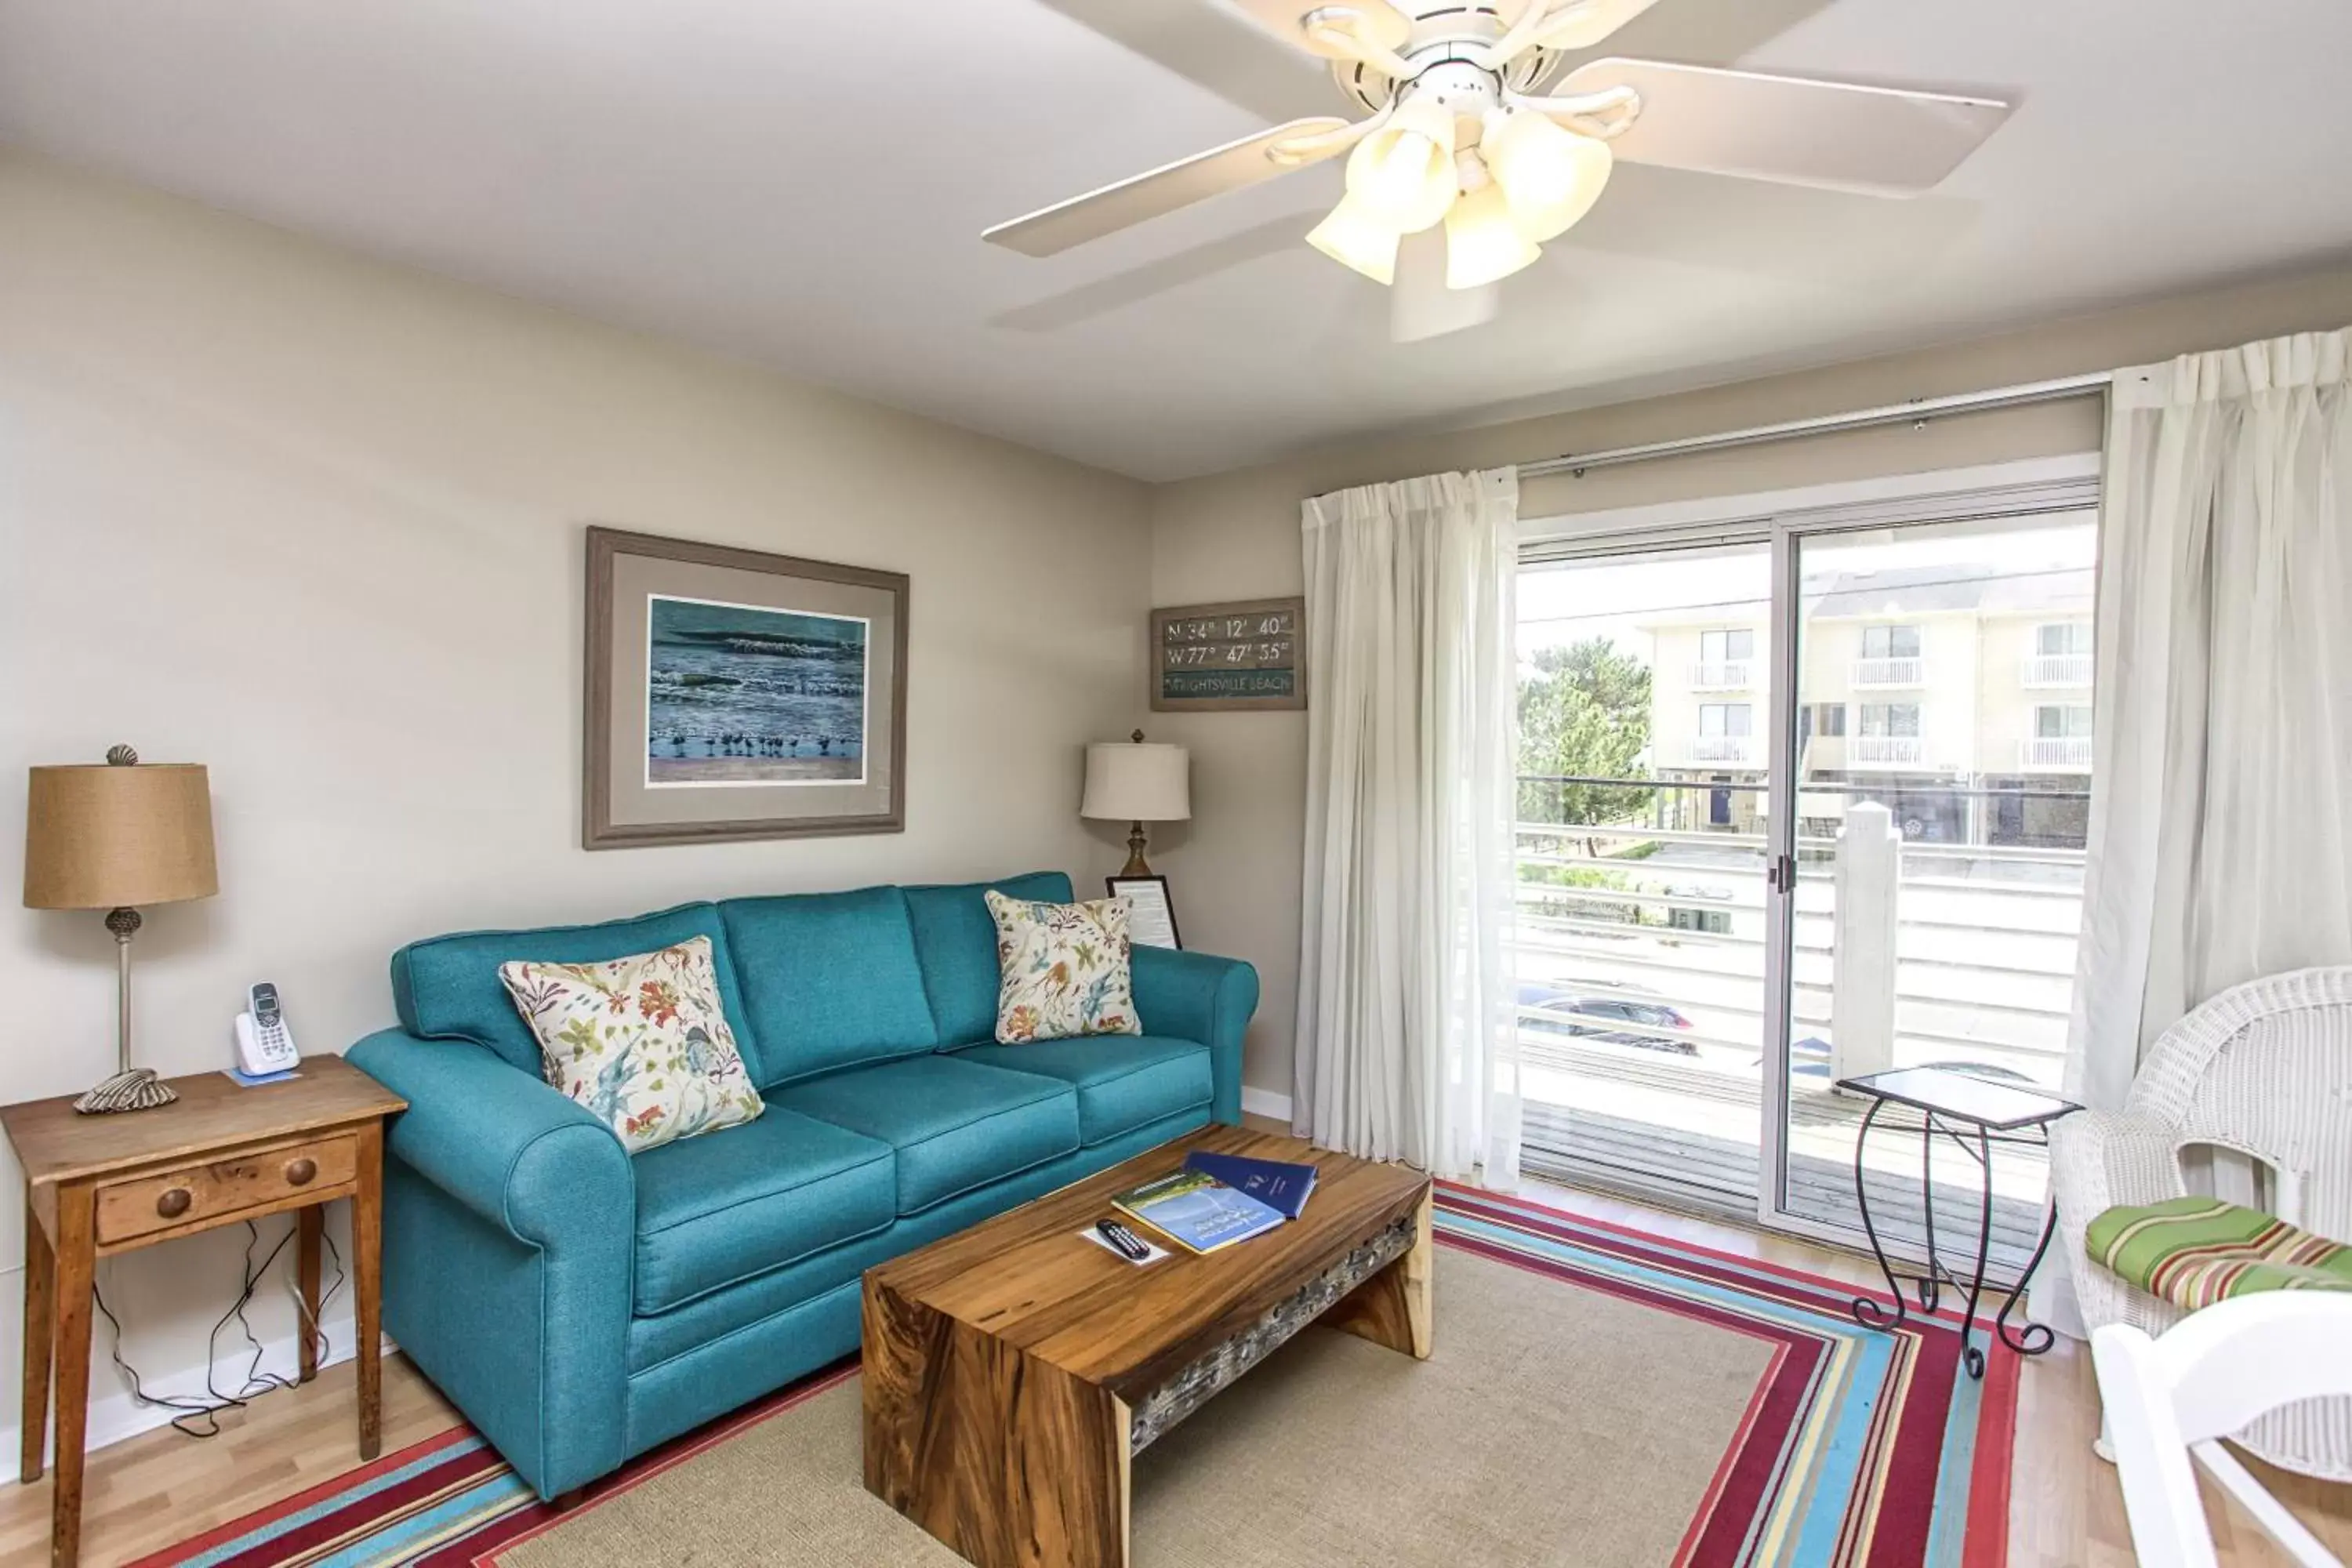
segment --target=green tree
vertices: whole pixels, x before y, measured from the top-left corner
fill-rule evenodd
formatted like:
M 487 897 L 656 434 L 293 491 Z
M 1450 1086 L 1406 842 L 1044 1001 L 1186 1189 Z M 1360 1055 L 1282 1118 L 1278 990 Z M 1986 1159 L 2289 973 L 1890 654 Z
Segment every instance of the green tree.
M 1522 679 L 1518 692 L 1521 774 L 1591 778 L 1640 777 L 1644 772 L 1640 760 L 1650 741 L 1652 677 L 1650 668 L 1601 636 L 1562 647 L 1541 648 L 1534 658 L 1535 672 Z M 1522 784 L 1523 819 L 1567 824 L 1615 822 L 1648 807 L 1654 795 L 1650 788 L 1536 781 Z

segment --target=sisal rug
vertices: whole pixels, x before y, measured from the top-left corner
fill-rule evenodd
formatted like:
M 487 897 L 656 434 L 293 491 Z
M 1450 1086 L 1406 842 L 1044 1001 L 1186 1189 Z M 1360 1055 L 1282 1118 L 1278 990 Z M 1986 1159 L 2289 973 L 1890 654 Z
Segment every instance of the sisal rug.
M 2003 1559 L 2018 1361 L 1994 1345 L 1983 1384 L 1962 1376 L 1955 1325 L 1917 1321 L 1894 1335 L 1859 1328 L 1845 1311 L 1852 1292 L 1834 1282 L 1460 1187 L 1439 1187 L 1436 1354 L 1423 1363 L 1340 1333 L 1306 1332 L 1136 1459 L 1132 1533 L 1137 1568 L 1410 1568 L 1475 1563 L 1596 1568 L 1760 1564 L 1998 1568 Z M 635 1462 L 565 1515 L 551 1514 L 468 1430 L 446 1433 L 142 1562 L 137 1568 L 282 1568 L 298 1563 L 533 1568 L 770 1563 L 851 1568 L 953 1568 L 961 1560 L 865 1492 L 860 1480 L 859 1394 L 854 1365 L 819 1374 Z

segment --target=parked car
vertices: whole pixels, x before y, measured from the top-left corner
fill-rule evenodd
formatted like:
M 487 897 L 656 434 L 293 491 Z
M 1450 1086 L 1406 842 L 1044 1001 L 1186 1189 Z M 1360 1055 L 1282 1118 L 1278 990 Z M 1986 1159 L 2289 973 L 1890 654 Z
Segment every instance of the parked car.
M 1685 1016 L 1664 1003 L 1574 991 L 1540 984 L 1524 984 L 1517 988 L 1521 1027 L 1538 1032 L 1589 1038 L 1693 1058 L 1699 1053 L 1693 1041 L 1664 1038 L 1653 1034 L 1610 1027 L 1612 1023 L 1637 1023 L 1650 1029 L 1693 1030 L 1695 1026 Z

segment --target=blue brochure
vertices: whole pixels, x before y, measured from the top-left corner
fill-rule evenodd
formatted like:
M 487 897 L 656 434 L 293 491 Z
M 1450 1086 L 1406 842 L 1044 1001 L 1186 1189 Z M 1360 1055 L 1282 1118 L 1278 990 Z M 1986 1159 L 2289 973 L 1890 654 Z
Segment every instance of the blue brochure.
M 1314 1189 L 1318 1173 L 1313 1164 L 1257 1159 L 1244 1156 L 1196 1151 L 1186 1155 L 1186 1168 L 1210 1174 L 1228 1186 L 1255 1198 L 1277 1211 L 1286 1219 L 1297 1219 Z

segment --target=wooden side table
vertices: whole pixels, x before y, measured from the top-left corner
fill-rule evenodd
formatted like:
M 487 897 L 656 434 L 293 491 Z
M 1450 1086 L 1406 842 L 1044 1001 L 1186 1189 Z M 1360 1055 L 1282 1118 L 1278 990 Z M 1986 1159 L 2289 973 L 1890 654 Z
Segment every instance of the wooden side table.
M 298 1210 L 298 1279 L 307 1311 L 315 1321 L 320 1295 L 323 1204 L 352 1199 L 352 1279 L 358 1361 L 360 1457 L 371 1460 L 380 1450 L 380 1247 L 383 1124 L 407 1103 L 334 1055 L 303 1058 L 297 1079 L 244 1088 L 221 1072 L 171 1079 L 178 1101 L 154 1110 L 107 1115 L 78 1115 L 68 1096 L 0 1108 L 0 1121 L 25 1171 L 27 1211 L 21 1482 L 42 1476 L 53 1367 L 57 1437 L 51 1546 L 52 1568 L 70 1568 L 78 1563 L 95 1260 L 215 1227 Z M 299 1363 L 303 1381 L 316 1374 L 315 1338 L 305 1331 Z

